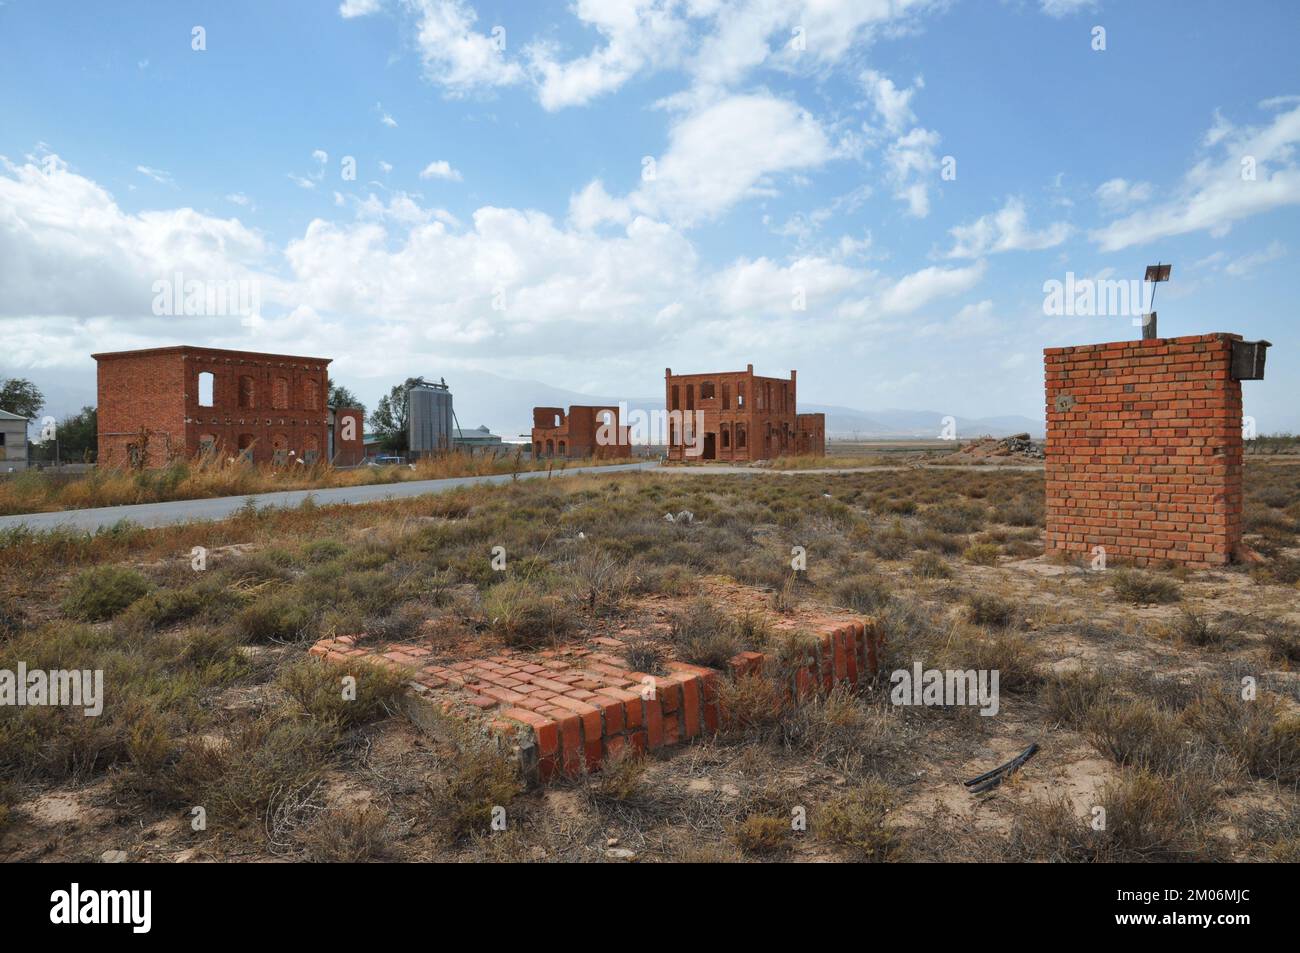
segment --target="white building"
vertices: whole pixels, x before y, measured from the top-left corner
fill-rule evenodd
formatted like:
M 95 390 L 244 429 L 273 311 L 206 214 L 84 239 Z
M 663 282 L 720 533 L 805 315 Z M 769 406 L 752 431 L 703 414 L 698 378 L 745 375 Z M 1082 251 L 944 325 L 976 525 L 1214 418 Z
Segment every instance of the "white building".
M 0 409 L 0 474 L 11 472 L 19 472 L 26 469 L 28 456 L 27 445 L 27 435 L 28 419 Z

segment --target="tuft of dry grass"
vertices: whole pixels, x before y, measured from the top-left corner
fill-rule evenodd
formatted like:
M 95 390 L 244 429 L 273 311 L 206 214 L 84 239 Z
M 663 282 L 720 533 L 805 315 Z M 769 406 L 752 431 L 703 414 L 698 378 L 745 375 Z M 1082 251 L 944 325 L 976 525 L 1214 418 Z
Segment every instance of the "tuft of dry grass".
M 1126 602 L 1137 605 L 1159 603 L 1171 603 L 1179 600 L 1181 596 L 1177 582 L 1170 579 L 1131 569 L 1120 569 L 1115 571 L 1111 584 L 1112 590 L 1118 598 Z

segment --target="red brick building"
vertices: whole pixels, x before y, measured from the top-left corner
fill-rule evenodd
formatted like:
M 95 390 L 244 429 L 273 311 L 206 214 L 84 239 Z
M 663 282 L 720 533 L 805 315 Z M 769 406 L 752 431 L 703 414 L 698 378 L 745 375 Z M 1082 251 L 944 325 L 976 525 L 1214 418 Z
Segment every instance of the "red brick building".
M 1243 450 L 1241 385 L 1232 372 L 1234 334 L 1217 333 L 1176 338 L 1139 340 L 1045 349 L 1047 437 L 1046 448 L 1046 550 L 1097 557 L 1103 549 L 1106 557 L 1143 565 L 1167 561 L 1190 566 L 1221 565 L 1232 560 L 1241 543 Z
M 796 371 L 792 370 L 790 380 L 754 375 L 752 363 L 745 371 L 674 375 L 669 367 L 665 372 L 666 407 L 669 412 L 668 460 L 698 459 L 728 461 L 753 461 L 797 453 L 824 454 L 825 427 L 823 414 L 796 414 Z M 698 412 L 703 414 L 699 435 L 693 433 Z
M 132 465 L 155 467 L 208 450 L 231 456 L 239 453 L 256 462 L 323 461 L 331 446 L 327 404 L 329 359 L 183 346 L 94 354 L 98 367 L 98 462 L 101 467 Z
M 627 427 L 618 425 L 618 407 L 572 405 L 567 415 L 558 407 L 535 407 L 533 411 L 532 443 L 534 459 L 558 457 L 572 459 L 590 458 L 605 459 L 631 457 L 631 450 Z M 617 443 L 598 440 L 598 431 L 606 426 L 608 435 L 617 437 Z

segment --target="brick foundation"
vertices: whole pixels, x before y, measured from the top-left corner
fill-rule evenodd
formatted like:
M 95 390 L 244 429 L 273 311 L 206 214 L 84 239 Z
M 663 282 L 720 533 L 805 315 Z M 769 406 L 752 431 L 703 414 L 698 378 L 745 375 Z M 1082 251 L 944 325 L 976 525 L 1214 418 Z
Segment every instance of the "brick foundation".
M 1166 561 L 1195 568 L 1229 563 L 1240 546 L 1242 527 L 1242 408 L 1240 383 L 1231 376 L 1232 341 L 1239 335 L 1217 333 L 1179 338 L 1139 340 L 1045 350 L 1047 438 L 1046 447 L 1046 551 L 1091 555 L 1095 546 L 1103 547 L 1107 558 L 1144 565 Z
M 528 653 L 502 649 L 490 657 L 447 664 L 433 662 L 433 648 L 418 642 L 366 647 L 350 636 L 316 642 L 310 653 L 338 662 L 361 660 L 409 672 L 413 691 L 445 714 L 480 723 L 511 749 L 525 775 L 541 781 L 598 769 L 603 762 L 627 751 L 648 752 L 718 732 L 725 718 L 717 699 L 717 685 L 724 672 L 681 662 L 668 662 L 669 675 L 658 676 L 632 671 L 619 653 L 625 644 L 617 638 L 600 637 L 585 646 Z M 791 698 L 803 699 L 841 683 L 853 686 L 877 671 L 881 636 L 872 619 L 844 623 L 814 640 L 807 664 L 789 672 L 787 688 Z M 775 664 L 760 652 L 742 652 L 731 660 L 732 676 L 761 672 Z

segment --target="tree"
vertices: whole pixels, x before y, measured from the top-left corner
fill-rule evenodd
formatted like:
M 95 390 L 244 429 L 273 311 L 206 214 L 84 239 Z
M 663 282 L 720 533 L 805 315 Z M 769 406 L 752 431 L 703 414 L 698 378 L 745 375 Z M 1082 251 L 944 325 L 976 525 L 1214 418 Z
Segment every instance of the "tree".
M 37 418 L 46 401 L 42 393 L 31 381 L 19 378 L 12 378 L 0 382 L 0 409 L 31 419 Z
M 389 452 L 404 453 L 408 448 L 408 391 L 414 386 L 422 382 L 421 378 L 408 378 L 404 383 L 393 387 L 388 395 L 381 397 L 375 410 L 368 419 L 371 429 L 379 436 L 381 447 Z
M 337 408 L 356 408 L 360 410 L 363 420 L 366 415 L 366 407 L 348 388 L 336 384 L 332 378 L 327 381 L 328 395 L 328 405 Z
M 57 425 L 56 436 L 59 456 L 62 461 L 81 462 L 93 462 L 97 451 L 97 408 L 86 405 L 79 413 L 66 416 Z M 52 439 L 37 445 L 47 452 L 48 458 L 53 458 L 56 444 L 56 440 Z

